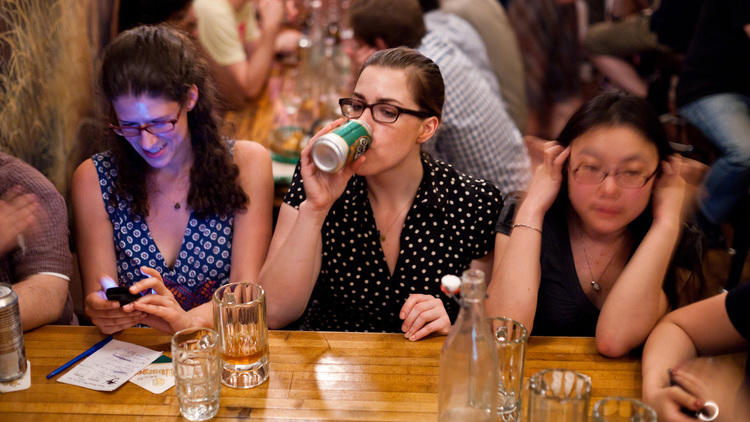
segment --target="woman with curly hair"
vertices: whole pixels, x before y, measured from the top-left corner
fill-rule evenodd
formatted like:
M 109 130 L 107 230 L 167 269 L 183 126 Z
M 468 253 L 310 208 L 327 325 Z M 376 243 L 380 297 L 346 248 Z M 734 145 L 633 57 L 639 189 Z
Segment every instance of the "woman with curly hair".
M 164 26 L 141 26 L 120 34 L 104 52 L 101 75 L 101 88 L 110 111 L 110 149 L 93 156 L 80 165 L 73 176 L 72 191 L 78 253 L 84 287 L 86 312 L 103 333 L 113 333 L 140 323 L 168 332 L 191 326 L 213 326 L 210 296 L 216 288 L 229 282 L 255 281 L 266 254 L 271 234 L 272 186 L 270 155 L 261 145 L 245 141 L 233 141 L 222 138 L 214 109 L 213 88 L 207 76 L 207 68 L 191 41 L 181 33 Z M 107 300 L 104 290 L 116 284 L 129 287 L 129 292 L 143 295 L 130 305 Z

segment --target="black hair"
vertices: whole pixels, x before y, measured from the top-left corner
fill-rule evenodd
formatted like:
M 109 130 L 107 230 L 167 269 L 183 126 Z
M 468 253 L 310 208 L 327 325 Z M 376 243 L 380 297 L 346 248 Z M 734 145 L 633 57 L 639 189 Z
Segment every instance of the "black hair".
M 151 26 L 146 25 L 134 28 L 119 34 L 105 50 L 102 63 L 100 84 L 109 112 L 110 120 L 117 122 L 111 102 L 123 95 L 159 97 L 185 105 L 192 85 L 198 88 L 198 98 L 193 108 L 187 114 L 191 145 L 195 159 L 190 172 L 190 187 L 187 200 L 197 216 L 226 215 L 237 209 L 243 209 L 249 200 L 238 182 L 239 170 L 232 160 L 227 143 L 220 134 L 219 119 L 215 112 L 215 93 L 206 62 L 199 54 L 196 46 L 186 35 L 165 25 Z M 106 135 L 118 172 L 113 201 L 117 198 L 132 198 L 134 212 L 145 217 L 149 212 L 146 179 L 149 166 L 124 138 L 107 131 Z

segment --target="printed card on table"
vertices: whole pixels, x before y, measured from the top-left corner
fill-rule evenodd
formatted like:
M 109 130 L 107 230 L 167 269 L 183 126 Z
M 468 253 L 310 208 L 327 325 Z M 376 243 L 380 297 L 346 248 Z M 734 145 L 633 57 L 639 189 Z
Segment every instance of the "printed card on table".
M 112 340 L 99 350 L 85 359 L 57 380 L 61 382 L 100 391 L 113 391 L 126 382 L 137 373 L 159 357 L 162 353 L 138 345 L 116 340 Z
M 172 387 L 175 383 L 173 365 L 170 359 L 165 356 L 162 356 L 156 361 L 140 371 L 129 381 L 155 394 L 160 394 Z

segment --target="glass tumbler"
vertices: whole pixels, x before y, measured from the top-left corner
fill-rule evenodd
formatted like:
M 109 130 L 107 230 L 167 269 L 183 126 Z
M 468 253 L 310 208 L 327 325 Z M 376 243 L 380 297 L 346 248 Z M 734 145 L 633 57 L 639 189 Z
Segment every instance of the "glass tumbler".
M 525 352 L 527 340 L 527 330 L 522 323 L 506 317 L 495 317 L 487 319 L 492 326 L 492 332 L 495 338 L 498 355 L 499 382 L 498 391 L 498 402 L 497 413 L 498 421 L 507 422 L 518 422 L 521 418 L 521 400 L 525 358 Z
M 219 333 L 222 368 L 221 380 L 224 385 L 234 388 L 248 389 L 259 385 L 268 379 L 269 371 L 268 348 L 268 331 L 266 315 L 265 293 L 261 286 L 251 283 L 233 283 L 218 288 L 213 296 L 213 305 L 215 329 Z
M 538 372 L 529 378 L 528 409 L 528 421 L 533 422 L 588 422 L 588 410 L 591 388 L 590 377 L 572 370 L 558 369 L 549 369 Z
M 651 407 L 636 399 L 620 397 L 605 397 L 595 403 L 593 410 L 593 422 L 657 422 L 657 416 L 655 412 Z
M 206 328 L 187 328 L 174 334 L 171 341 L 171 346 L 177 395 L 179 403 L 180 412 L 184 418 L 190 421 L 202 421 L 213 418 L 217 413 L 219 409 L 220 375 L 220 366 L 218 344 L 218 334 L 213 330 Z

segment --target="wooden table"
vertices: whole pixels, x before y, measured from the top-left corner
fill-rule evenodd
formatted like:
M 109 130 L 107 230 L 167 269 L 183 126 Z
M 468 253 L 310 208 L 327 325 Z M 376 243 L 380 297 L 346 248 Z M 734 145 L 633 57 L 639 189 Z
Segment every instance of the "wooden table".
M 218 419 L 361 421 L 436 421 L 439 355 L 445 337 L 435 337 L 417 342 L 410 342 L 395 334 L 270 331 L 270 352 L 271 368 L 269 381 L 256 389 L 240 390 L 222 387 Z M 104 337 L 93 327 L 46 326 L 25 334 L 26 354 L 32 365 L 32 386 L 28 390 L 0 395 L 0 420 L 66 421 L 99 420 L 180 420 L 175 388 L 157 396 L 129 382 L 112 393 L 98 392 L 45 379 L 46 374 Z M 530 339 L 526 361 L 526 376 L 545 368 L 563 367 L 580 371 L 592 376 L 592 403 L 603 396 L 618 395 L 640 397 L 640 363 L 637 356 L 614 360 L 598 355 L 592 338 L 535 337 Z M 148 328 L 131 328 L 115 336 L 117 339 L 168 352 L 170 337 Z

